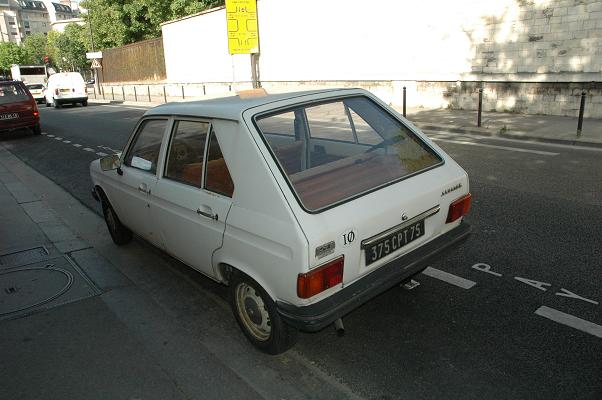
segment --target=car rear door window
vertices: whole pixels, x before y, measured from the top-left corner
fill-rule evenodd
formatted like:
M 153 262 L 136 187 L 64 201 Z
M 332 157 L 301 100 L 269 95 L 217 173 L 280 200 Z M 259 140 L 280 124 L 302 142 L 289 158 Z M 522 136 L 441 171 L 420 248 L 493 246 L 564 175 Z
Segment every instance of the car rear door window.
M 132 143 L 124 161 L 124 165 L 135 168 L 155 174 L 156 172 L 160 149 L 167 122 L 167 120 L 145 120 L 139 128 L 137 134 Z
M 216 135 L 214 131 L 212 131 L 210 136 L 207 153 L 207 165 L 205 183 L 205 189 L 218 193 L 228 197 L 232 197 L 234 190 L 234 184 L 233 182 Z
M 4 84 L 0 84 L 0 104 L 7 104 L 16 102 L 27 101 L 29 98 L 23 86 L 19 83 L 6 83 Z
M 175 122 L 168 154 L 165 172 L 165 177 L 173 180 L 199 188 L 201 187 L 202 180 L 205 145 L 209 128 L 209 123 L 197 121 L 188 121 L 180 120 Z

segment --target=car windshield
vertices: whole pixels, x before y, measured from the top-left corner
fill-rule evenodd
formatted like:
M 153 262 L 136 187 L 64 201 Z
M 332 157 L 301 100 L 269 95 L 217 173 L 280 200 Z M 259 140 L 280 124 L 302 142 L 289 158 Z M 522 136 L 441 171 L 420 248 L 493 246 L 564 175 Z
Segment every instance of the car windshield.
M 32 90 L 36 90 L 43 89 L 44 86 L 41 84 L 34 84 L 30 85 L 27 85 L 28 89 Z
M 307 105 L 256 117 L 256 125 L 275 157 L 301 203 L 307 210 L 316 211 L 344 201 L 440 164 L 442 160 L 435 152 L 392 115 L 367 97 L 360 96 Z
M 26 101 L 29 99 L 24 89 L 20 84 L 16 83 L 2 83 L 0 86 L 0 104 L 7 104 L 17 102 Z

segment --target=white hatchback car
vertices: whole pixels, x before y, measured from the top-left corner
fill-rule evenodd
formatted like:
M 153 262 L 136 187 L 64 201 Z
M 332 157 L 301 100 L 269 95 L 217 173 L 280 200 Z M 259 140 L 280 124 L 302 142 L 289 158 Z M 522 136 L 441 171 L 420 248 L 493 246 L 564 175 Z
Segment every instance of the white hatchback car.
M 315 332 L 336 321 L 373 297 L 422 271 L 432 260 L 467 237 L 471 226 L 461 221 L 471 205 L 467 173 L 413 125 L 368 92 L 360 89 L 341 89 L 271 95 L 241 96 L 204 101 L 166 104 L 147 111 L 137 125 L 123 152 L 91 163 L 94 197 L 101 202 L 107 224 L 115 244 L 129 243 L 133 232 L 209 277 L 230 286 L 230 300 L 235 318 L 248 339 L 263 351 L 276 355 L 293 345 L 297 329 Z

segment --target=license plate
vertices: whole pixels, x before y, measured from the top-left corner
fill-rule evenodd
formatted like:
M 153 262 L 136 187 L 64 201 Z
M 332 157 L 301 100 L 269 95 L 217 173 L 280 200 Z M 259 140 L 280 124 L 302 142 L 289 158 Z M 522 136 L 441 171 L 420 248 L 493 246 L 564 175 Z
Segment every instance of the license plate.
M 19 114 L 17 113 L 8 113 L 4 114 L 0 114 L 0 120 L 2 120 L 15 119 L 19 117 Z
M 72 91 L 69 89 L 60 89 L 60 93 L 68 93 Z
M 365 250 L 365 262 L 366 266 L 398 250 L 409 243 L 424 235 L 424 220 L 420 220 L 410 225 L 393 232 L 377 242 L 366 247 Z

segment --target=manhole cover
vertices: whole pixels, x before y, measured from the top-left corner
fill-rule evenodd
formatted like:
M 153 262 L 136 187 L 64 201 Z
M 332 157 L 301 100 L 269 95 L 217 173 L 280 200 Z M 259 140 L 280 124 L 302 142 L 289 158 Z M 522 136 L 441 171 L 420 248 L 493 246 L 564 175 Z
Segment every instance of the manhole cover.
M 11 314 L 20 313 L 40 306 L 50 302 L 68 291 L 74 280 L 73 274 L 66 270 L 50 266 L 43 267 L 35 267 L 12 270 L 0 272 L 0 316 L 3 317 Z

